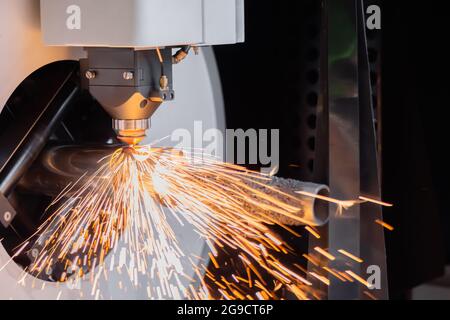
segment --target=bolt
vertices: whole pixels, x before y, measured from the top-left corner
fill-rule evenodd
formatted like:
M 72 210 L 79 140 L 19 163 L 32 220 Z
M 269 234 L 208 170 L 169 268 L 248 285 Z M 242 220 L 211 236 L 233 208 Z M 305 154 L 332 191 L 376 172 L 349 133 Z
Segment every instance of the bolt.
M 127 71 L 123 73 L 123 79 L 126 80 L 133 80 L 134 78 L 134 73 L 130 71 Z
M 7 211 L 6 211 L 3 216 L 5 222 L 10 222 L 12 218 L 12 216 L 11 212 Z
M 95 76 L 97 75 L 95 71 L 91 70 L 87 70 L 89 71 L 86 71 L 85 75 L 87 79 L 91 80 L 97 77 Z
M 191 47 L 193 48 L 195 55 L 199 55 L 199 52 L 200 48 L 196 46 Z
M 167 90 L 169 86 L 169 80 L 167 76 L 166 75 L 162 75 L 160 78 L 160 86 L 161 90 Z
M 39 254 L 39 250 L 35 248 L 36 249 L 32 249 L 31 254 L 31 255 L 33 258 L 37 258 Z
M 140 108 L 146 108 L 149 102 L 149 100 L 145 99 L 143 100 L 142 100 L 140 104 Z

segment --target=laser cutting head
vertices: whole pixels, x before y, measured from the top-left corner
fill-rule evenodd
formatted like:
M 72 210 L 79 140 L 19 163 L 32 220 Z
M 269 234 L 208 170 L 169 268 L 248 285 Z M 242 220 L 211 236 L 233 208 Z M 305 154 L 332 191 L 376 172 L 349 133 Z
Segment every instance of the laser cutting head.
M 174 99 L 175 95 L 172 80 L 172 49 L 168 48 L 163 49 L 137 50 L 130 48 L 87 48 L 88 59 L 81 64 L 84 70 L 85 78 L 89 81 L 86 85 L 93 97 L 97 100 L 113 119 L 112 123 L 119 139 L 125 143 L 132 145 L 137 144 L 145 138 L 146 132 L 150 127 L 150 119 L 162 103 Z
M 162 103 L 174 99 L 172 68 L 172 64 L 180 62 L 188 53 L 190 48 L 208 45 L 237 43 L 244 41 L 244 0 L 128 0 L 41 0 L 41 21 L 45 44 L 49 45 L 66 46 L 79 46 L 87 48 L 88 58 L 80 63 L 86 87 L 113 119 L 113 127 L 116 131 L 119 139 L 128 144 L 136 144 L 143 140 L 150 125 L 149 119 Z

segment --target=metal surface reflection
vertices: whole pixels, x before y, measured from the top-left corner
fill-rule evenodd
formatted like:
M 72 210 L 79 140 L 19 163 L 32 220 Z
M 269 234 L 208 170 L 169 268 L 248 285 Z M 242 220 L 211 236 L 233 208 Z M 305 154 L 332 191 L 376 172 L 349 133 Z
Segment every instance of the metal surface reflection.
M 80 179 L 80 177 L 87 176 L 94 171 L 98 169 L 98 162 L 107 156 L 112 154 L 119 146 L 117 145 L 106 145 L 102 146 L 59 146 L 47 148 L 26 175 L 22 179 L 19 184 L 19 187 L 29 192 L 35 192 L 54 197 L 58 195 L 66 186 Z
M 344 200 L 358 199 L 361 195 L 376 199 L 380 199 L 374 121 L 374 116 L 372 104 L 363 6 L 361 0 L 343 0 L 341 1 L 325 1 L 327 7 L 328 85 L 329 156 L 328 179 L 332 197 Z M 336 207 L 331 206 L 328 240 L 330 251 L 335 252 L 343 248 L 362 257 L 365 263 L 359 264 L 340 257 L 331 263 L 332 268 L 351 271 L 366 279 L 371 275 L 367 273 L 367 267 L 375 265 L 381 269 L 381 289 L 369 292 L 378 299 L 387 299 L 387 285 L 384 237 L 382 229 L 374 227 L 374 221 L 382 216 L 380 207 L 372 204 L 364 204 L 351 207 L 342 214 L 337 213 Z M 368 288 L 362 288 L 357 283 L 350 284 L 332 280 L 328 292 L 328 299 L 361 299 L 368 298 L 362 293 Z

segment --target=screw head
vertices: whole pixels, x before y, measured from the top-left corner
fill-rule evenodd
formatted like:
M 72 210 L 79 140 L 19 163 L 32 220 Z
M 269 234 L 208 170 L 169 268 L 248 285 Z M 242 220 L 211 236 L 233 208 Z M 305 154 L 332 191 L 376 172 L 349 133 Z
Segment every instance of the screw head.
M 148 106 L 149 102 L 149 100 L 145 99 L 143 100 L 142 100 L 140 104 L 140 108 L 144 109 L 145 108 Z
M 10 222 L 12 218 L 12 216 L 11 212 L 7 211 L 3 214 L 3 218 L 5 222 Z
M 86 71 L 85 75 L 87 79 L 91 80 L 95 78 L 96 76 L 96 72 L 92 70 L 87 70 L 89 71 Z
M 169 84 L 169 80 L 167 76 L 163 75 L 163 77 L 162 75 L 160 79 L 159 83 L 160 81 L 160 86 L 161 90 L 168 90 Z
M 134 78 L 134 73 L 131 71 L 127 71 L 123 73 L 123 79 L 126 80 L 133 80 Z
M 31 254 L 31 255 L 33 258 L 37 258 L 39 254 L 39 250 L 35 248 L 36 249 L 32 249 Z

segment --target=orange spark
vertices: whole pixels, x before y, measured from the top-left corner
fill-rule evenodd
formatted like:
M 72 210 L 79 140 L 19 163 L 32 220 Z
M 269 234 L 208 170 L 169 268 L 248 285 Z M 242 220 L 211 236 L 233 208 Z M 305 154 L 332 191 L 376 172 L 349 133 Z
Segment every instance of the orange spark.
M 366 202 L 370 202 L 376 204 L 387 207 L 393 207 L 393 205 L 388 203 L 384 202 L 369 198 L 361 196 L 360 195 L 359 199 Z
M 390 231 L 394 231 L 394 227 L 385 222 L 378 219 L 374 221 L 376 222 L 376 223 L 380 225 L 386 229 Z
M 310 276 L 311 275 L 315 278 L 323 283 L 328 286 L 330 285 L 330 281 L 325 277 L 317 274 L 313 272 L 310 272 Z
M 364 262 L 363 261 L 362 259 L 342 249 L 341 249 L 339 250 L 338 251 L 338 252 L 357 262 L 360 263 Z
M 320 234 L 311 227 L 309 226 L 307 226 L 304 228 L 316 238 L 319 239 L 321 238 Z
M 346 273 L 353 278 L 368 288 L 372 288 L 372 286 L 364 279 L 356 274 L 352 271 L 350 270 L 346 270 L 345 273 Z
M 315 247 L 314 250 L 322 255 L 328 259 L 332 261 L 336 260 L 336 257 L 335 257 L 323 249 L 319 247 Z

